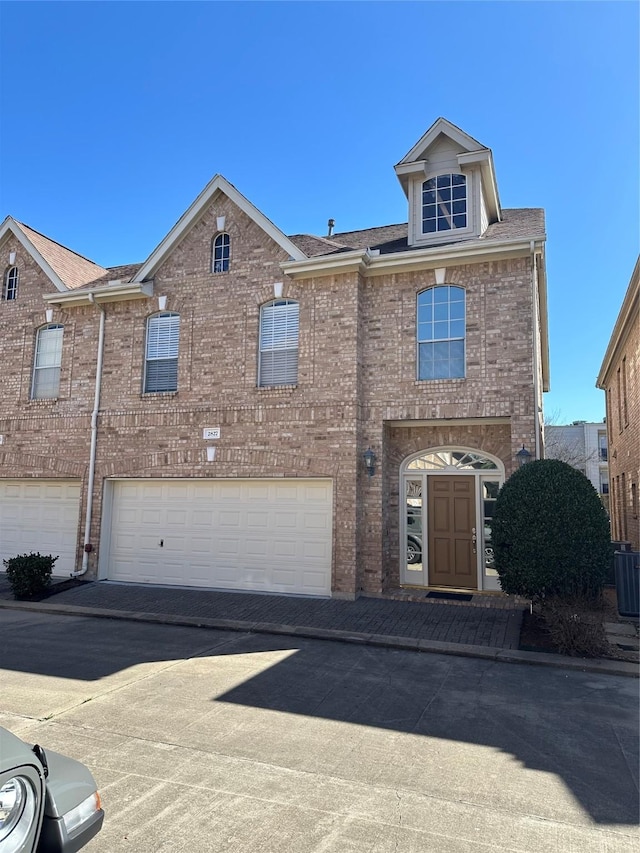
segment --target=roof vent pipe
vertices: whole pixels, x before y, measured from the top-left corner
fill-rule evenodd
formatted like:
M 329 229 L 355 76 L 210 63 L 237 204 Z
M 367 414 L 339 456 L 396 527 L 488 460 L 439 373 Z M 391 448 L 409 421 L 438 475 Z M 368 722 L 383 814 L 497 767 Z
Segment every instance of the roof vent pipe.
M 327 236 L 329 237 L 333 236 L 333 230 L 335 226 L 335 220 L 331 217 L 328 221 L 328 232 Z

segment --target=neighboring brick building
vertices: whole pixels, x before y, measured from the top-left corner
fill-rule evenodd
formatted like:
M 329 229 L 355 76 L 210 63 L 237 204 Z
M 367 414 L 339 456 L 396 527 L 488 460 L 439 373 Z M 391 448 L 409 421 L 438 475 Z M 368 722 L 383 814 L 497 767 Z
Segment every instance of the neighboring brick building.
M 217 175 L 143 264 L 105 270 L 8 217 L 0 231 L 5 283 L 0 311 L 3 375 L 0 416 L 0 552 L 3 557 L 31 549 L 61 554 L 57 572 L 86 571 L 86 576 L 131 581 L 344 596 L 379 593 L 402 585 L 496 590 L 487 522 L 499 486 L 513 469 L 522 446 L 540 456 L 542 395 L 548 384 L 544 216 L 540 209 L 501 210 L 490 150 L 440 118 L 395 168 L 408 202 L 408 223 L 324 236 L 285 235 L 223 178 Z
M 634 270 L 608 345 L 596 384 L 605 391 L 608 432 L 610 485 L 610 509 L 613 540 L 631 541 L 634 550 L 640 551 L 640 521 L 638 489 L 640 485 L 640 257 Z

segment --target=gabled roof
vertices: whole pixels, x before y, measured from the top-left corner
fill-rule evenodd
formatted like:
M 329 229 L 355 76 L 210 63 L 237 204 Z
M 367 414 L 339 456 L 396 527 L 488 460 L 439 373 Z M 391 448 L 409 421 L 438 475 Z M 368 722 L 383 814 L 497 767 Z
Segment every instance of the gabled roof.
M 220 192 L 225 195 L 251 219 L 294 260 L 303 260 L 307 255 L 295 244 L 231 184 L 222 176 L 218 174 L 209 183 L 148 258 L 133 278 L 132 282 L 140 282 L 153 276 L 156 271 L 170 253 L 179 243 L 202 215 L 216 193 Z
M 31 228 L 8 216 L 0 227 L 0 242 L 8 233 L 12 233 L 52 282 L 59 291 L 73 290 L 107 274 L 107 270 L 75 252 L 48 238 Z
M 421 159 L 426 151 L 441 134 L 445 135 L 469 152 L 482 150 L 489 151 L 487 147 L 443 117 L 439 117 L 405 156 L 397 165 L 411 163 Z
M 464 171 L 467 167 L 479 168 L 482 180 L 485 202 L 490 221 L 498 221 L 502 216 L 491 149 L 487 147 L 446 119 L 439 117 L 421 138 L 394 168 L 405 193 L 408 197 L 410 177 L 422 174 L 426 174 L 430 171 L 429 158 L 429 150 L 441 136 L 445 136 L 452 141 L 459 150 L 456 155 L 458 167 Z

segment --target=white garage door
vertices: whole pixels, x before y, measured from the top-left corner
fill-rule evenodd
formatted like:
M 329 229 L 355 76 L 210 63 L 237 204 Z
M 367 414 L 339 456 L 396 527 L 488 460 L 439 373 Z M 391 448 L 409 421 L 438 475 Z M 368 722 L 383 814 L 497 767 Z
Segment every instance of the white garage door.
M 328 480 L 215 480 L 201 481 L 137 480 L 112 482 L 111 526 L 106 556 L 107 576 L 112 580 L 228 589 L 273 591 L 311 595 L 330 595 L 331 585 L 332 514 L 332 482 Z
M 79 481 L 51 481 L 35 479 L 24 480 L 0 480 L 0 558 L 4 559 L 25 553 L 38 552 L 60 557 L 54 565 L 53 575 L 67 576 L 76 568 L 75 561 L 78 532 L 81 487 Z M 0 570 L 4 570 L 4 565 L 0 564 Z

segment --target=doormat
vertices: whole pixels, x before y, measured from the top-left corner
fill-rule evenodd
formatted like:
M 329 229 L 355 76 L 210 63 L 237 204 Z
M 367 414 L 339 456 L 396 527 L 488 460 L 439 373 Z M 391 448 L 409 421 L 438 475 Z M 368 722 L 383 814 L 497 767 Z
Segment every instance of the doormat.
M 451 600 L 464 601 L 472 601 L 472 595 L 470 594 L 455 593 L 443 592 L 432 591 L 428 593 L 426 597 L 431 597 L 439 599 Z

